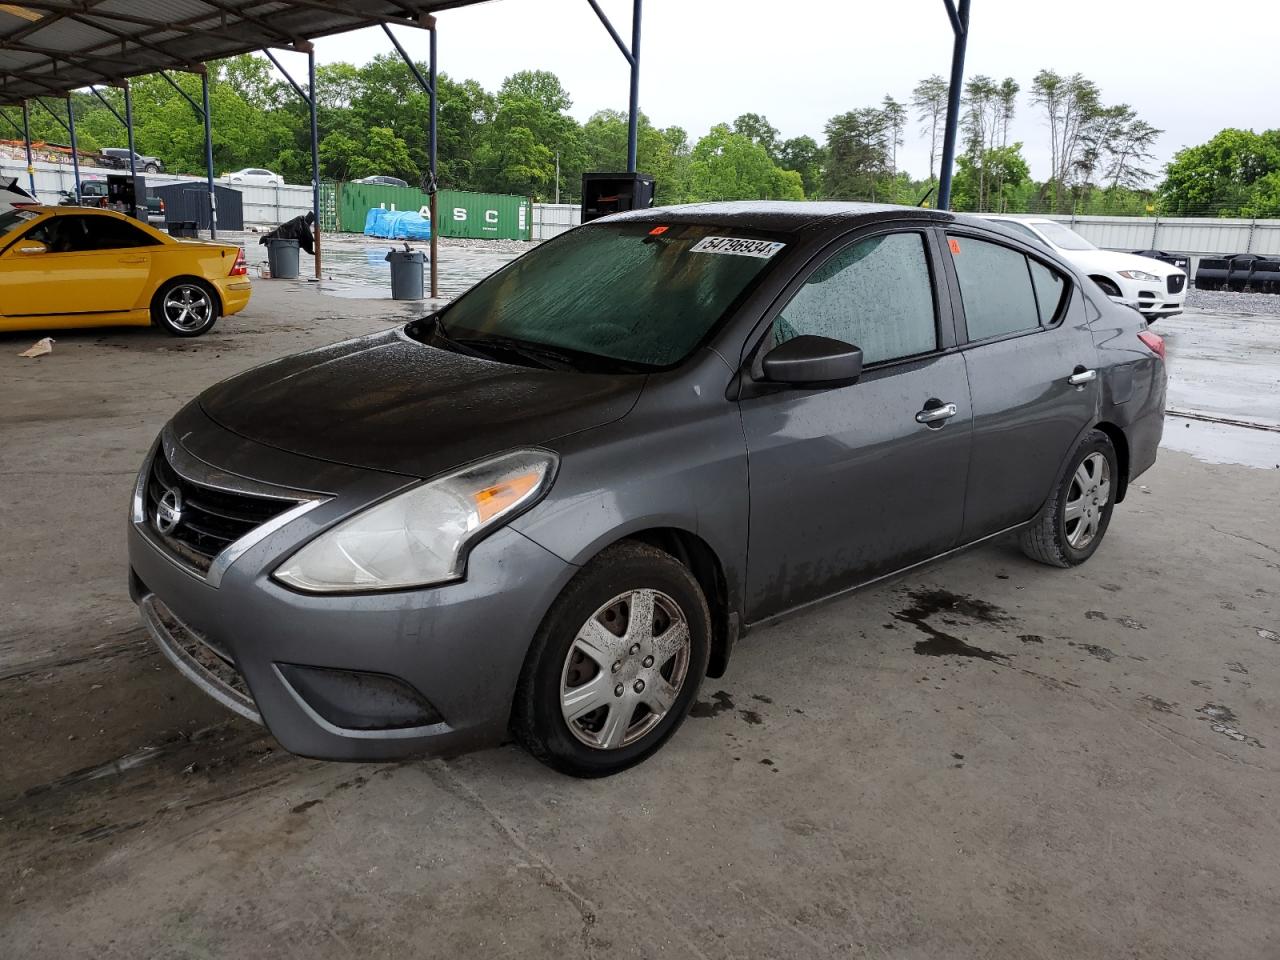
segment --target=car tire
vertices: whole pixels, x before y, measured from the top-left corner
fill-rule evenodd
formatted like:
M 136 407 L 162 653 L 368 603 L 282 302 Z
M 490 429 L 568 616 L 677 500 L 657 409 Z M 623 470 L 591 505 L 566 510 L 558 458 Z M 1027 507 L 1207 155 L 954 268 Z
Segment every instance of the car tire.
M 202 335 L 212 328 L 220 315 L 220 301 L 217 292 L 205 281 L 190 277 L 180 277 L 166 282 L 158 291 L 152 301 L 151 308 L 152 321 L 158 327 L 175 336 L 182 337 L 193 337 Z
M 626 541 L 607 548 L 575 576 L 550 608 L 531 644 L 516 692 L 511 731 L 532 756 L 562 773 L 587 778 L 610 776 L 641 762 L 658 750 L 683 722 L 696 696 L 708 664 L 711 634 L 710 614 L 703 592 L 689 569 L 664 551 L 638 542 Z M 638 611 L 649 612 L 648 628 L 631 622 Z
M 1078 444 L 1052 494 L 1038 515 L 1020 534 L 1021 549 L 1029 558 L 1049 565 L 1066 568 L 1083 563 L 1097 550 L 1108 528 L 1119 487 L 1116 452 L 1110 438 L 1101 430 L 1091 430 Z
M 149 173 L 158 173 L 158 167 L 154 164 L 147 164 L 144 169 L 144 172 Z

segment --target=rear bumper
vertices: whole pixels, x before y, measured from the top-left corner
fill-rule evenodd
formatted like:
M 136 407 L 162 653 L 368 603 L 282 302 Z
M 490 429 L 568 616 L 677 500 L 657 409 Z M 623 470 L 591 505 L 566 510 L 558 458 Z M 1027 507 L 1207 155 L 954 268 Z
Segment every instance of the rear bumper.
M 227 316 L 235 314 L 246 308 L 250 300 L 252 291 L 252 281 L 246 276 L 225 279 L 215 282 L 222 302 L 222 315 Z

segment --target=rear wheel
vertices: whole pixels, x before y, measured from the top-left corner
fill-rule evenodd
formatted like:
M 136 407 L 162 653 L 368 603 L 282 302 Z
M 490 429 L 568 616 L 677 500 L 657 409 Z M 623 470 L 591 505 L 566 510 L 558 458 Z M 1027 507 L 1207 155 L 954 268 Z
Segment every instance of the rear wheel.
M 710 614 L 700 587 L 688 569 L 663 551 L 640 543 L 625 542 L 609 548 L 582 570 L 554 603 L 534 640 L 518 686 L 513 715 L 513 733 L 536 758 L 562 772 L 581 777 L 608 776 L 641 762 L 662 746 L 685 719 L 708 664 L 711 631 Z
M 1073 566 L 1084 562 L 1096 551 L 1109 525 L 1118 486 L 1116 453 L 1110 439 L 1103 431 L 1093 430 L 1079 444 L 1069 462 L 1067 471 L 1039 515 L 1021 534 L 1021 547 L 1027 556 L 1042 563 L 1062 567 Z
M 178 278 L 167 283 L 160 289 L 153 300 L 151 310 L 153 322 L 159 327 L 176 336 L 183 337 L 199 336 L 212 328 L 219 316 L 219 301 L 217 295 L 207 283 L 193 278 Z

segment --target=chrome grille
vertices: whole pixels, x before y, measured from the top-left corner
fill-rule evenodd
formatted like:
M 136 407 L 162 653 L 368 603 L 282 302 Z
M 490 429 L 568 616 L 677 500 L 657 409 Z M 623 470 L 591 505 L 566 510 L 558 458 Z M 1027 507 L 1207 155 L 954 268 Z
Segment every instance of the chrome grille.
M 213 560 L 222 550 L 263 524 L 297 505 L 298 501 L 263 497 L 224 490 L 197 484 L 178 474 L 165 456 L 163 449 L 157 449 L 146 485 L 146 521 L 156 536 L 181 559 L 201 572 L 208 572 Z

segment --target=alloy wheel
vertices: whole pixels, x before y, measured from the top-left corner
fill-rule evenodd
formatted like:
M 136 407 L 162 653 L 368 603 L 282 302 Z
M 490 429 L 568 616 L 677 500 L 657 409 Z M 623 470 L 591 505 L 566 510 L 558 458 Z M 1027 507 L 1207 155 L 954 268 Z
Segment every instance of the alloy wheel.
M 680 606 L 664 593 L 650 589 L 637 589 L 618 595 L 602 606 L 580 627 L 566 657 L 561 676 L 561 710 L 564 721 L 576 739 L 590 747 L 610 751 L 636 743 L 658 726 L 674 705 L 686 680 L 691 654 L 690 626 Z
M 174 328 L 185 331 L 197 331 L 207 326 L 213 315 L 213 302 L 208 292 L 202 288 L 193 284 L 181 284 L 169 290 L 164 299 L 162 308 L 166 319 Z
M 1109 459 L 1099 451 L 1086 456 L 1073 475 L 1063 509 L 1063 524 L 1068 544 L 1076 550 L 1084 550 L 1098 534 L 1105 511 L 1110 502 L 1111 480 Z

